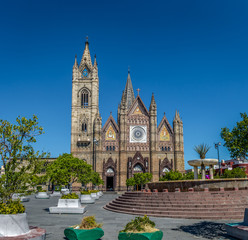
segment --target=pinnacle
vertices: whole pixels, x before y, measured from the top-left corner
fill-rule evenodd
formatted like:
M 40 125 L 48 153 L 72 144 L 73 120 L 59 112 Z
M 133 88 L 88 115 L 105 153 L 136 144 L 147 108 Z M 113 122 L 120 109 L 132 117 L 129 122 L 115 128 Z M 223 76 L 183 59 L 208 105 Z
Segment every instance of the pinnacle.
M 125 104 L 128 110 L 130 106 L 131 106 L 135 99 L 134 94 L 133 88 L 130 75 L 130 70 L 128 70 L 128 75 L 126 84 L 123 97 L 124 97 Z
M 82 65 L 86 64 L 89 66 L 87 67 L 92 67 L 92 63 L 89 49 L 89 43 L 87 40 L 85 43 L 85 47 L 83 55 L 81 61 L 80 66 L 82 66 Z

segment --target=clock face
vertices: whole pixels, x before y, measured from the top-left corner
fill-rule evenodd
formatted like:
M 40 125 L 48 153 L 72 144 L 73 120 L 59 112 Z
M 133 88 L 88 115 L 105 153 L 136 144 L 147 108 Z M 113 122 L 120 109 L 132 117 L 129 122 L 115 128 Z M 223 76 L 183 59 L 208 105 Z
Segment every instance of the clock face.
M 146 143 L 147 141 L 147 126 L 130 126 L 130 142 L 133 143 Z

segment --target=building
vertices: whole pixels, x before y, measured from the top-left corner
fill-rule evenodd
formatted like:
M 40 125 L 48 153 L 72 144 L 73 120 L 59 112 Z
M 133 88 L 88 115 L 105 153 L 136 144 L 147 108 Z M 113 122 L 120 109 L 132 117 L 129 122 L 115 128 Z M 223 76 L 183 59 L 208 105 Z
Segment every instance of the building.
M 176 112 L 172 128 L 165 115 L 157 126 L 157 107 L 154 95 L 152 94 L 149 110 L 145 106 L 139 94 L 135 97 L 129 71 L 127 79 L 126 85 L 121 97 L 121 101 L 118 107 L 117 120 L 115 120 L 111 114 L 103 127 L 102 121 L 99 111 L 99 84 L 98 69 L 96 56 L 93 64 L 90 55 L 88 40 L 86 41 L 83 55 L 79 65 L 76 57 L 73 68 L 72 81 L 72 102 L 71 125 L 71 152 L 74 156 L 87 161 L 87 163 L 92 164 L 94 170 L 100 173 L 105 183 L 104 186 L 108 190 L 126 190 L 126 179 L 132 177 L 134 173 L 143 172 L 149 172 L 153 174 L 153 180 L 156 182 L 163 173 L 172 169 L 184 172 L 184 152 L 183 123 L 178 112 Z

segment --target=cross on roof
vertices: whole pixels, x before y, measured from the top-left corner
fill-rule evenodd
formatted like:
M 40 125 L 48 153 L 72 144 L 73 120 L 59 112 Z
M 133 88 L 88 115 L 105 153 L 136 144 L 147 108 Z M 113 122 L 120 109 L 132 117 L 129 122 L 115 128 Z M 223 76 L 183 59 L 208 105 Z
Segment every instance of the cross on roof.
M 140 89 L 138 87 L 137 91 L 139 96 Z
M 86 36 L 86 42 L 88 42 L 88 36 Z

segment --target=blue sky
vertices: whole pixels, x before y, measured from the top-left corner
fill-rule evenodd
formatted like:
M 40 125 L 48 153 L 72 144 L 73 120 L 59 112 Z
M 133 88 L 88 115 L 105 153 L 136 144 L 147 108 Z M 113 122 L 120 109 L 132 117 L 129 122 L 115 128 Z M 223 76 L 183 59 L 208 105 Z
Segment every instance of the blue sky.
M 247 112 L 248 64 L 248 4 L 247 0 L 228 1 L 216 0 L 201 1 L 197 0 L 153 1 L 45 1 L 1 1 L 0 6 L 0 82 L 1 86 L 0 103 L 0 118 L 12 121 L 19 115 L 29 117 L 35 113 L 47 133 L 39 138 L 38 145 L 39 149 L 51 152 L 51 156 L 55 157 L 64 152 L 70 152 L 70 130 L 72 69 L 75 53 L 80 59 L 83 53 L 85 37 L 89 36 L 91 56 L 97 55 L 100 81 L 100 111 L 104 124 L 111 110 L 116 118 L 118 104 L 126 82 L 128 65 L 130 66 L 133 89 L 141 88 L 140 95 L 148 109 L 152 93 L 154 92 L 158 110 L 158 125 L 165 111 L 171 125 L 177 108 L 184 121 L 185 161 L 196 158 L 193 146 L 204 142 L 212 146 L 207 157 L 218 157 L 213 144 L 221 140 L 220 135 L 221 128 L 226 126 L 232 128 L 236 122 L 240 120 L 240 112 Z M 228 151 L 222 146 L 219 151 L 221 159 L 229 159 Z

